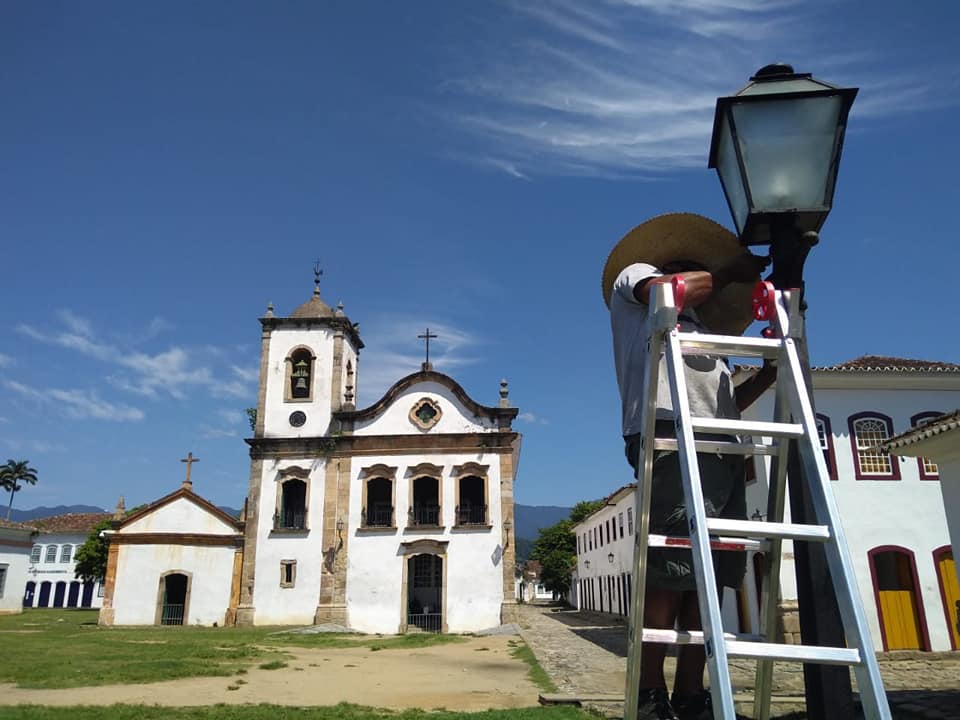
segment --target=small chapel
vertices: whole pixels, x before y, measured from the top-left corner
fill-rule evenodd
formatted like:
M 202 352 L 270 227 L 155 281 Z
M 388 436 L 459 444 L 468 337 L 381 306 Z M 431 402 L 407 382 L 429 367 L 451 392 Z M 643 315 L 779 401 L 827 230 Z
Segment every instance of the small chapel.
M 111 531 L 101 624 L 301 625 L 330 623 L 366 633 L 471 632 L 500 625 L 503 604 L 514 602 L 513 490 L 522 436 L 511 428 L 519 410 L 509 404 L 507 382 L 501 380 L 498 403 L 486 406 L 472 399 L 452 377 L 434 370 L 429 360 L 430 330 L 424 334 L 428 349 L 420 370 L 397 380 L 378 401 L 365 408 L 355 407 L 362 343 L 357 324 L 321 300 L 317 270 L 312 298 L 284 317 L 269 307 L 262 319 L 259 382 L 254 435 L 248 439 L 250 459 L 249 490 L 240 519 L 228 515 L 194 492 L 189 476 L 176 491 L 127 516 L 118 511 Z

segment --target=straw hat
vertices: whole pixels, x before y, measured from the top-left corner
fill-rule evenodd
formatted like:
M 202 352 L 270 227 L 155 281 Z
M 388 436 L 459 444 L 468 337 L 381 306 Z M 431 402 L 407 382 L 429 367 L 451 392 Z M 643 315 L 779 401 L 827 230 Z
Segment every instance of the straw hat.
M 731 258 L 743 252 L 737 237 L 721 225 L 705 217 L 689 213 L 671 213 L 657 216 L 635 227 L 621 239 L 611 252 L 604 267 L 602 279 L 602 292 L 605 303 L 609 306 L 612 288 L 617 276 L 628 265 L 638 262 L 648 263 L 659 268 L 670 261 L 691 260 L 703 266 L 709 271 L 716 270 Z M 751 300 L 755 283 L 730 283 L 697 307 L 697 316 L 711 330 L 719 334 L 740 335 L 753 320 Z

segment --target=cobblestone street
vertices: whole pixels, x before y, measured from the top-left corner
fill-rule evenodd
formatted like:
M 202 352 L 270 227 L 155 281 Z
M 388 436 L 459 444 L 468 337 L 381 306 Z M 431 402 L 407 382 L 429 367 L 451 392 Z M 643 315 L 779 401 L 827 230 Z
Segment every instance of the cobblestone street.
M 520 627 L 522 636 L 561 693 L 580 695 L 622 694 L 625 682 L 626 623 L 624 618 L 590 611 L 577 612 L 568 608 L 526 604 L 513 606 L 513 621 Z M 897 652 L 880 655 L 880 665 L 893 715 L 898 720 L 960 720 L 960 653 Z M 775 667 L 773 705 L 775 714 L 784 715 L 804 710 L 802 667 L 796 664 L 778 663 Z M 753 661 L 736 660 L 730 663 L 739 710 L 747 715 L 752 711 Z M 609 717 L 622 717 L 622 704 L 594 706 Z M 667 675 L 672 677 L 673 659 L 668 657 Z

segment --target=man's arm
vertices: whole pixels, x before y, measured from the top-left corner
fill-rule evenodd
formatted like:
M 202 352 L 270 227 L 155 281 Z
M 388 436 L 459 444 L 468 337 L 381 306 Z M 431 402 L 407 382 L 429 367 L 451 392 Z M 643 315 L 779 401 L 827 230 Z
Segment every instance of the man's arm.
M 749 282 L 759 279 L 761 272 L 770 262 L 769 257 L 755 256 L 746 250 L 730 259 L 726 264 L 711 272 L 700 270 L 670 273 L 638 283 L 633 289 L 634 299 L 644 304 L 649 304 L 650 289 L 655 284 L 672 282 L 673 278 L 679 275 L 685 280 L 685 306 L 696 307 L 709 298 L 711 294 L 734 282 Z M 669 270 L 671 264 L 667 264 L 663 270 Z
M 756 372 L 753 376 L 735 388 L 735 399 L 737 407 L 741 412 L 750 406 L 762 395 L 765 390 L 771 386 L 776 378 L 776 367 L 765 360 L 761 369 Z

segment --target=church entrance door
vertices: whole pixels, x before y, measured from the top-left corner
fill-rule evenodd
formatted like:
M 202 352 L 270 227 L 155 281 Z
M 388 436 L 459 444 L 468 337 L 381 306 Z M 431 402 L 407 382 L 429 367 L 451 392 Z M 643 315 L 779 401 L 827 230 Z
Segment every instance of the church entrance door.
M 442 609 L 443 573 L 443 558 L 433 554 L 420 554 L 408 558 L 407 628 L 411 629 L 415 627 L 428 632 L 441 632 L 443 625 Z
M 161 597 L 160 618 L 159 625 L 183 625 L 185 621 L 185 610 L 188 591 L 188 577 L 184 574 L 174 572 L 161 577 Z

